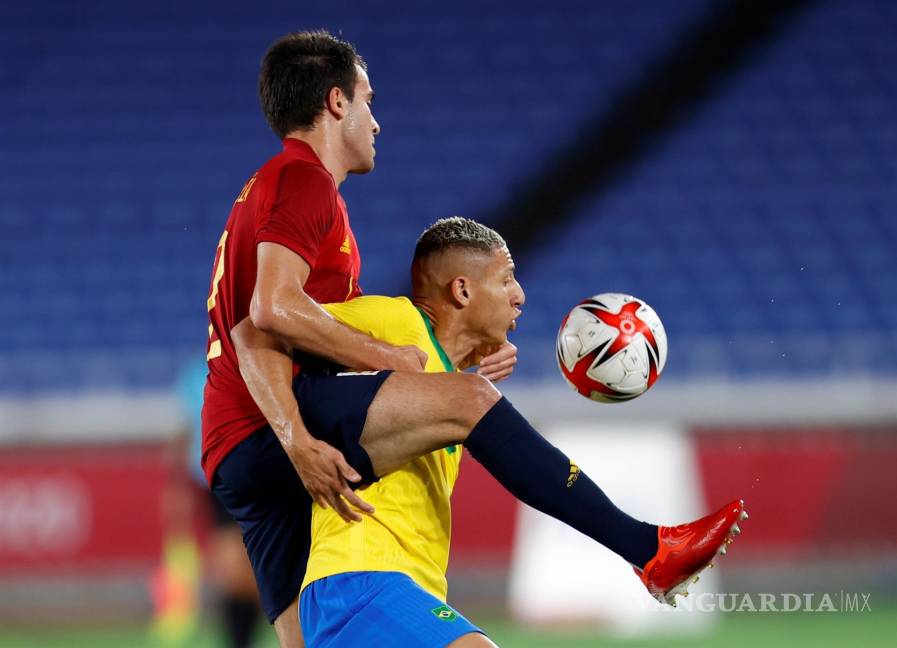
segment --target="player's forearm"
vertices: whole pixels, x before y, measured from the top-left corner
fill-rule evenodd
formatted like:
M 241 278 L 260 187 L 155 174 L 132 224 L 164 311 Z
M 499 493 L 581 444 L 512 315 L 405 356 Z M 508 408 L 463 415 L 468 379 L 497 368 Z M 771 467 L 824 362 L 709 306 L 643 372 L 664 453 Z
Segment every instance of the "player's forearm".
M 253 299 L 251 311 L 253 324 L 261 330 L 276 337 L 291 347 L 354 369 L 369 370 L 383 369 L 388 366 L 392 347 L 337 321 L 319 305 L 306 295 L 282 295 L 267 305 L 257 298 Z
M 240 371 L 252 397 L 287 451 L 298 450 L 311 436 L 302 421 L 297 402 L 292 390 L 292 360 L 289 349 L 285 349 L 278 340 L 255 328 L 247 317 L 230 332 L 238 360 Z

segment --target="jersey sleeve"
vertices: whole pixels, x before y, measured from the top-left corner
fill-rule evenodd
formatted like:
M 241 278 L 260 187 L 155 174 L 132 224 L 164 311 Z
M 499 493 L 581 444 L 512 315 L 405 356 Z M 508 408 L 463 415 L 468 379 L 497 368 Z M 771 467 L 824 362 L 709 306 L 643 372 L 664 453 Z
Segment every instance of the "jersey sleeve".
M 421 346 L 427 335 L 426 329 L 422 319 L 410 300 L 404 297 L 362 296 L 343 303 L 333 303 L 322 305 L 335 318 L 345 324 L 379 340 L 398 346 L 405 345 Z
M 284 169 L 273 205 L 260 219 L 256 231 L 256 244 L 263 242 L 273 242 L 284 246 L 302 257 L 311 268 L 315 267 L 323 242 L 333 225 L 337 214 L 333 181 L 324 169 L 297 164 L 295 168 Z M 287 188 L 289 193 L 281 194 L 281 187 Z

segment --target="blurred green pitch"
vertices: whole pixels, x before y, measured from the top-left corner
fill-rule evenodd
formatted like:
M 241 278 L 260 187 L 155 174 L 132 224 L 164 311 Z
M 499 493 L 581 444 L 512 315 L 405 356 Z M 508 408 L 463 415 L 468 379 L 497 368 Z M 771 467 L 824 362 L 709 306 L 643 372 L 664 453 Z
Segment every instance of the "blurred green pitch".
M 800 648 L 827 646 L 861 646 L 865 648 L 893 646 L 897 629 L 897 602 L 877 603 L 870 612 L 846 614 L 836 613 L 727 613 L 713 632 L 703 637 L 672 640 L 662 638 L 632 641 L 608 638 L 585 631 L 556 632 L 517 628 L 507 620 L 481 620 L 477 621 L 502 648 L 642 648 L 662 646 L 666 648 L 708 648 L 722 646 L 729 648 L 757 648 L 767 646 L 786 646 Z M 104 630 L 0 631 L 0 648 L 174 648 L 152 642 L 142 628 Z M 214 648 L 224 645 L 216 629 L 180 644 L 194 648 Z M 272 631 L 260 627 L 255 644 L 258 648 L 278 648 Z

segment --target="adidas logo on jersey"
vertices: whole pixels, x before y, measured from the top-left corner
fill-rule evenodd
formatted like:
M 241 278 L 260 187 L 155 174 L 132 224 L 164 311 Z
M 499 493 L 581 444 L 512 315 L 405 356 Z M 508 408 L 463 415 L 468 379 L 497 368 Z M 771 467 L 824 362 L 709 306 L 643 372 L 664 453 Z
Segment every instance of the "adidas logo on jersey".
M 351 254 L 352 251 L 349 236 L 347 235 L 343 243 L 340 248 L 340 252 L 347 254 Z

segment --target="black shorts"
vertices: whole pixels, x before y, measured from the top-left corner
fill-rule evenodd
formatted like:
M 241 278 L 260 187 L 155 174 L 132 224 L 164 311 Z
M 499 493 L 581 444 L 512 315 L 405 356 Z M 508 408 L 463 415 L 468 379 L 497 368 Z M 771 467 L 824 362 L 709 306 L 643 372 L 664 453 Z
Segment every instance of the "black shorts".
M 209 509 L 212 514 L 213 527 L 217 530 L 229 528 L 232 528 L 235 523 L 231 514 L 214 493 L 207 489 L 204 490 L 209 503 Z
M 263 609 L 271 624 L 297 597 L 306 570 L 311 538 L 311 500 L 293 466 L 271 428 L 266 426 L 259 429 L 233 449 L 220 464 L 213 478 L 212 491 L 239 525 L 255 576 Z M 303 421 L 313 436 L 334 446 L 343 453 L 347 461 L 362 477 L 362 484 L 377 481 L 369 457 L 359 443 L 369 407 L 380 387 L 392 372 L 382 371 L 374 373 L 330 375 L 298 375 L 293 384 Z

